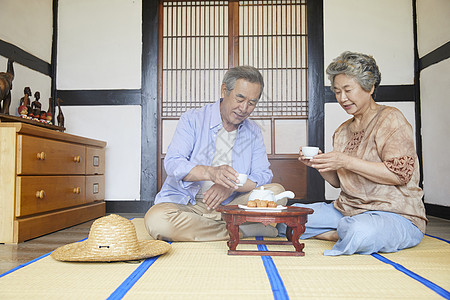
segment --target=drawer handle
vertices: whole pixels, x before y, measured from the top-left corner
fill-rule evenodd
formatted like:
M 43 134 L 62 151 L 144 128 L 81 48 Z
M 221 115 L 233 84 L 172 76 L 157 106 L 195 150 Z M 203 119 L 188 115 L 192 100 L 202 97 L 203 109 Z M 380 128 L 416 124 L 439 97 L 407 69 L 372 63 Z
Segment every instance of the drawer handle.
M 44 190 L 39 190 L 41 191 L 36 191 L 36 198 L 41 199 L 43 199 L 45 197 L 45 193 Z
M 80 194 L 81 189 L 79 188 L 81 187 L 75 187 L 77 188 L 73 188 L 73 193 L 76 194 Z
M 74 156 L 73 161 L 77 163 L 80 163 L 81 159 L 81 157 L 79 156 Z
M 37 159 L 40 160 L 45 160 L 46 156 L 45 152 L 40 152 L 38 153 L 37 154 Z

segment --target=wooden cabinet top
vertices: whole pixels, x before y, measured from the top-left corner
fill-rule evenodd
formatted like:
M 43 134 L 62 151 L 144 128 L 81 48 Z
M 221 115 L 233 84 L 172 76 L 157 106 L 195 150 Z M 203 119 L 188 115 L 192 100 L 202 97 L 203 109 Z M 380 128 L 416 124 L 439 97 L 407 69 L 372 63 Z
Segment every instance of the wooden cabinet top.
M 107 143 L 104 141 L 97 140 L 79 136 L 61 132 L 28 124 L 24 123 L 8 122 L 1 122 L 0 127 L 4 127 L 15 128 L 15 131 L 20 134 L 42 137 L 55 140 L 63 141 L 80 144 L 93 146 L 100 147 L 105 147 Z

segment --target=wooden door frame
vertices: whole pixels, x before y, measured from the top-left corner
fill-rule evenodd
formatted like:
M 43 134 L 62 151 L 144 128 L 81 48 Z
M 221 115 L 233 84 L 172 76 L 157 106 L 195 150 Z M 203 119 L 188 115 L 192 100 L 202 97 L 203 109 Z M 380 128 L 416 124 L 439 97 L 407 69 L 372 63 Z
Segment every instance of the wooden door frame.
M 308 63 L 308 143 L 324 149 L 324 65 L 323 18 L 323 0 L 310 0 L 307 4 L 307 26 L 308 38 L 307 36 L 308 50 L 307 57 Z M 158 122 L 157 135 L 158 139 L 157 168 L 157 190 L 159 191 L 163 182 L 163 159 L 161 142 L 162 140 L 161 100 L 162 94 L 162 52 L 161 48 L 162 42 L 162 36 L 163 12 L 162 1 L 159 1 L 158 20 L 158 113 Z M 307 191 L 306 202 L 325 201 L 325 187 L 324 180 L 317 171 L 307 167 Z M 229 30 L 235 34 L 229 39 L 229 65 L 233 66 L 238 64 L 238 52 L 239 48 L 238 37 L 238 26 L 229 20 Z M 272 154 L 268 159 L 296 160 L 296 155 L 282 155 L 278 157 Z M 239 13 L 237 0 L 231 0 L 229 3 L 229 9 L 235 14 Z M 274 129 L 271 130 L 272 140 L 274 142 Z
M 307 2 L 308 51 L 308 137 L 308 143 L 324 150 L 324 105 L 325 101 L 324 82 L 324 50 L 323 27 L 323 0 L 316 0 Z M 324 180 L 318 172 L 314 169 L 308 167 L 307 174 L 307 202 L 325 201 L 325 184 Z

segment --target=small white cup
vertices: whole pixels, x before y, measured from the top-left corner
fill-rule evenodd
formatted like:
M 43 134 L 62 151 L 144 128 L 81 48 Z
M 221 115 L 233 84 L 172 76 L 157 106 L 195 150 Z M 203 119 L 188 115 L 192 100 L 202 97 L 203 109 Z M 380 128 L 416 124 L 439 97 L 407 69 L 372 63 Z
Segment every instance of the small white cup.
M 237 183 L 237 186 L 243 186 L 247 180 L 248 175 L 246 174 L 242 174 L 240 172 L 237 178 L 239 181 L 239 183 Z
M 314 147 L 304 146 L 306 147 L 302 147 L 302 152 L 306 159 L 311 159 L 316 155 L 318 154 L 319 150 L 319 148 L 318 147 Z

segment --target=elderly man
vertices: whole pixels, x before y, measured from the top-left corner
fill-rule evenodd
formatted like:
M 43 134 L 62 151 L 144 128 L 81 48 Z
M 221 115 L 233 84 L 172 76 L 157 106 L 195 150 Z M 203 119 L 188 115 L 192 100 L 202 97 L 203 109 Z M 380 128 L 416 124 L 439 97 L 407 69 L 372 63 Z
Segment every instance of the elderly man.
M 257 69 L 249 66 L 240 66 L 228 70 L 223 79 L 221 87 L 221 100 L 198 109 L 186 111 L 181 117 L 165 158 L 165 166 L 167 177 L 160 192 L 156 196 L 155 203 L 145 215 L 145 224 L 148 231 L 154 238 L 175 241 L 204 241 L 225 240 L 229 238 L 225 223 L 221 218 L 220 213 L 215 210 L 219 205 L 245 204 L 251 191 L 261 185 L 277 194 L 285 190 L 280 184 L 269 184 L 273 177 L 268 160 L 260 128 L 248 118 L 255 108 L 261 96 L 264 86 L 263 77 Z M 277 230 L 273 227 L 257 223 L 240 225 L 241 236 L 277 236 Z M 237 186 L 239 173 L 248 174 L 248 179 L 243 186 Z M 286 205 L 286 198 L 278 200 L 279 204 Z

